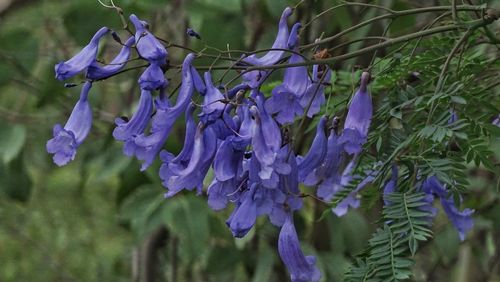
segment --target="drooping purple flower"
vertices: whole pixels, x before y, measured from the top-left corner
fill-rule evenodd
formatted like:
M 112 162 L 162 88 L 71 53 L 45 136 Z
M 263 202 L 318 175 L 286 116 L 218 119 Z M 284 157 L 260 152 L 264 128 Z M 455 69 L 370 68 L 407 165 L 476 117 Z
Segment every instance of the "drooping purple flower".
M 320 111 L 320 107 L 325 103 L 325 97 L 324 92 L 325 84 L 329 83 L 331 78 L 331 70 L 328 66 L 323 66 L 313 65 L 313 81 L 308 86 L 304 93 L 300 99 L 300 104 L 303 108 L 308 110 L 306 114 L 308 117 L 312 117 Z
M 367 71 L 362 73 L 360 87 L 352 99 L 349 108 L 345 122 L 344 129 L 340 138 L 340 142 L 344 144 L 344 150 L 350 154 L 356 154 L 360 152 L 362 145 L 366 142 L 368 131 L 371 121 L 373 108 L 372 104 L 372 100 L 367 88 L 370 79 L 370 75 Z
M 459 235 L 460 240 L 462 241 L 465 239 L 465 235 L 473 228 L 474 223 L 472 217 L 474 210 L 467 208 L 461 211 L 459 211 L 454 202 L 453 197 L 446 198 L 441 198 L 441 204 L 448 218 L 451 222 L 457 231 Z
M 237 176 L 238 171 L 243 159 L 245 151 L 241 150 L 238 150 L 234 147 L 232 142 L 232 138 L 228 138 L 221 143 L 216 154 L 213 165 L 214 169 L 215 177 L 220 181 L 224 181 L 228 180 Z
M 102 65 L 95 61 L 87 68 L 86 77 L 91 80 L 98 80 L 106 78 L 111 76 L 119 72 L 126 64 L 130 57 L 131 52 L 131 48 L 135 41 L 134 37 L 130 37 L 125 43 L 120 52 L 110 63 L 106 65 Z
M 310 79 L 307 70 L 305 66 L 287 68 L 284 73 L 283 83 L 279 85 L 272 90 L 272 96 L 265 102 L 266 110 L 271 114 L 276 114 L 276 121 L 282 124 L 294 122 L 295 116 L 301 116 L 304 110 L 300 103 L 300 99 L 305 93 L 310 83 Z M 289 47 L 294 48 L 293 45 L 297 39 L 297 30 L 301 23 L 298 23 L 293 26 L 288 43 Z M 300 55 L 293 53 L 288 62 L 289 64 L 304 62 L 304 59 Z
M 203 80 L 197 70 L 193 67 L 191 67 L 191 73 L 195 89 L 200 95 L 204 96 L 206 92 L 206 87 Z
M 155 100 L 156 112 L 152 119 L 151 126 L 151 132 L 149 135 L 141 134 L 135 138 L 135 143 L 138 147 L 136 153 L 137 158 L 143 161 L 141 168 L 141 170 L 145 170 L 154 160 L 162 148 L 177 118 L 185 111 L 189 104 L 194 90 L 191 68 L 191 64 L 194 59 L 194 54 L 188 54 L 183 62 L 182 71 L 182 82 L 176 102 L 175 106 L 171 106 L 170 103 L 165 95 L 161 95 Z
M 168 83 L 164 76 L 163 71 L 160 66 L 155 63 L 152 63 L 146 68 L 139 78 L 138 82 L 142 90 L 143 89 L 153 91 L 159 89 L 167 87 Z
M 210 72 L 205 72 L 204 76 L 205 80 L 206 92 L 204 98 L 202 109 L 202 113 L 200 115 L 201 120 L 204 122 L 212 122 L 221 116 L 221 113 L 224 111 L 225 105 L 222 101 L 226 98 L 222 94 L 219 89 L 214 86 L 212 80 Z
M 331 129 L 327 142 L 327 152 L 324 160 L 322 164 L 306 177 L 304 184 L 312 186 L 318 184 L 317 196 L 326 201 L 330 201 L 333 197 L 341 188 L 342 174 L 340 167 L 343 160 L 342 147 L 338 142 L 338 137 L 334 129 Z
M 471 209 L 464 209 L 463 211 L 459 211 L 455 204 L 452 196 L 442 184 L 436 176 L 431 176 L 424 180 L 420 189 L 422 191 L 426 194 L 433 199 L 434 195 L 438 196 L 440 200 L 442 206 L 449 219 L 459 234 L 460 240 L 464 240 L 466 233 L 471 230 L 473 226 L 473 222 L 472 215 L 475 211 Z
M 254 195 L 258 186 L 258 183 L 253 183 L 249 190 L 246 191 L 241 197 L 242 199 L 238 206 L 236 207 L 226 223 L 231 230 L 233 236 L 237 238 L 241 238 L 245 236 L 254 225 L 257 217 L 257 203 L 254 199 Z
M 96 61 L 98 46 L 100 39 L 108 33 L 111 30 L 105 26 L 97 31 L 90 41 L 88 45 L 84 47 L 81 51 L 69 60 L 64 62 L 61 62 L 55 65 L 56 78 L 61 81 L 70 78 L 83 71 Z
M 289 6 L 283 12 L 280 19 L 278 27 L 278 32 L 275 40 L 271 48 L 272 49 L 285 49 L 288 47 L 288 43 L 289 33 L 287 21 L 288 17 L 294 12 Z M 249 56 L 244 57 L 242 61 L 248 64 L 258 66 L 269 66 L 274 64 L 278 62 L 284 54 L 285 50 L 271 50 L 261 57 L 258 57 L 256 53 Z M 260 70 L 255 70 L 243 74 L 243 78 L 248 84 L 252 88 L 257 88 L 264 81 L 267 76 L 267 72 Z
M 301 249 L 296 230 L 293 223 L 292 215 L 288 214 L 279 234 L 278 245 L 278 251 L 281 258 L 290 273 L 292 282 L 316 282 L 320 280 L 321 274 L 319 270 L 316 266 L 316 258 L 313 256 L 305 256 Z
M 88 94 L 92 85 L 91 82 L 86 82 L 82 88 L 79 100 L 73 109 L 71 114 L 63 128 L 60 124 L 56 124 L 53 129 L 53 138 L 47 141 L 46 148 L 49 153 L 54 154 L 53 159 L 54 163 L 60 166 L 66 165 L 66 164 L 74 159 L 76 154 L 76 150 L 87 136 L 90 130 L 92 123 L 92 111 L 88 99 Z
M 298 175 L 299 181 L 303 182 L 308 175 L 321 164 L 322 160 L 323 161 L 327 151 L 327 138 L 325 132 L 326 117 L 322 116 L 317 126 L 316 133 L 315 137 L 308 152 L 304 158 L 298 158 Z
M 372 171 L 365 171 L 366 175 L 359 183 L 354 190 L 353 190 L 341 201 L 332 209 L 333 213 L 340 217 L 346 214 L 349 208 L 359 208 L 360 204 L 360 199 L 356 196 L 360 191 L 374 180 L 378 171 L 374 170 Z M 360 176 L 352 176 L 352 172 L 355 166 L 356 161 L 357 157 L 355 156 L 344 170 L 340 182 L 340 187 L 346 187 L 354 178 L 358 178 Z
M 235 201 L 240 196 L 237 192 L 246 188 L 244 185 L 246 183 L 243 181 L 239 182 L 234 178 L 224 181 L 220 181 L 214 178 L 212 182 L 207 189 L 208 200 L 208 204 L 212 209 L 216 211 L 224 209 L 226 207 L 230 200 Z
M 195 31 L 191 28 L 187 28 L 186 33 L 188 36 L 198 38 L 196 39 L 201 39 L 201 36 Z
M 147 23 L 139 19 L 133 14 L 129 16 L 131 21 L 135 27 L 136 31 L 135 36 L 136 47 L 138 52 L 140 56 L 151 63 L 156 65 L 161 66 L 166 63 L 167 58 L 168 54 L 165 48 L 159 41 L 147 28 Z
M 454 109 L 450 109 L 450 118 L 448 120 L 448 124 L 451 124 L 457 121 L 458 120 L 458 116 L 456 111 Z
M 146 90 L 142 90 L 137 110 L 129 121 L 123 118 L 119 118 L 115 119 L 116 127 L 113 132 L 113 137 L 117 140 L 125 142 L 123 150 L 124 154 L 128 156 L 132 156 L 136 151 L 137 147 L 135 143 L 135 137 L 143 133 L 147 126 L 150 120 L 152 111 L 152 99 L 150 91 Z
M 500 114 L 498 114 L 492 122 L 492 124 L 498 127 L 500 127 Z
M 213 131 L 210 127 L 206 127 L 202 124 L 199 124 L 196 134 L 189 163 L 185 167 L 175 166 L 168 166 L 168 169 L 161 171 L 160 175 L 163 184 L 168 190 L 164 197 L 171 197 L 185 189 L 190 190 L 197 189 L 198 194 L 200 194 L 203 185 L 203 181 L 214 158 L 217 146 L 217 140 Z
M 386 199 L 386 196 L 396 191 L 398 175 L 398 169 L 397 165 L 393 164 L 392 169 L 392 174 L 390 180 L 385 184 L 383 192 L 384 200 L 383 198 L 384 204 L 385 205 L 389 205 L 390 203 L 391 202 Z

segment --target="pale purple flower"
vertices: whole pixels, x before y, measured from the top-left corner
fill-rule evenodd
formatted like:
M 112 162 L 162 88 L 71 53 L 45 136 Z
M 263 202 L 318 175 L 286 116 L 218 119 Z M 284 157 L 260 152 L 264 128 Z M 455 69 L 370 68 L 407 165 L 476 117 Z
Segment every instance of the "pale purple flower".
M 102 65 L 95 60 L 87 69 L 86 78 L 92 80 L 98 80 L 106 78 L 116 74 L 125 66 L 130 57 L 131 48 L 135 41 L 134 37 L 130 37 L 125 43 L 120 52 L 109 64 Z
M 370 79 L 370 75 L 367 71 L 362 73 L 360 87 L 352 99 L 344 125 L 344 129 L 340 138 L 339 142 L 344 144 L 344 150 L 350 154 L 356 154 L 361 152 L 362 145 L 366 142 L 369 128 L 371 121 L 373 108 L 372 104 L 372 100 L 367 88 Z
M 319 270 L 315 264 L 317 259 L 313 256 L 305 256 L 301 249 L 296 230 L 294 226 L 292 215 L 289 213 L 281 229 L 278 240 L 278 251 L 281 258 L 290 273 L 292 282 L 316 282 L 320 280 L 321 274 Z
M 224 110 L 225 105 L 222 101 L 226 98 L 222 94 L 219 89 L 214 86 L 212 80 L 210 72 L 205 72 L 204 76 L 205 80 L 206 92 L 204 96 L 204 99 L 202 107 L 202 112 L 200 115 L 201 120 L 204 122 L 212 122 L 219 118 Z
M 110 29 L 106 27 L 103 27 L 93 36 L 88 45 L 84 47 L 81 51 L 69 60 L 64 62 L 61 62 L 55 65 L 55 71 L 57 79 L 62 81 L 72 77 L 88 68 L 92 64 L 96 61 L 97 52 L 100 39 L 108 33 Z
M 46 148 L 49 153 L 54 154 L 53 159 L 54 163 L 60 166 L 66 165 L 66 164 L 74 159 L 76 154 L 77 149 L 87 136 L 92 126 L 92 111 L 88 99 L 88 94 L 92 85 L 91 82 L 86 82 L 82 88 L 79 100 L 73 109 L 71 114 L 63 128 L 60 124 L 56 124 L 53 129 L 53 138 L 47 141 Z
M 323 66 L 313 65 L 313 81 L 308 86 L 304 93 L 300 99 L 300 104 L 302 108 L 307 109 L 306 115 L 311 118 L 320 111 L 320 107 L 325 103 L 325 98 L 324 91 L 325 85 L 329 83 L 331 79 L 331 69 L 327 66 Z

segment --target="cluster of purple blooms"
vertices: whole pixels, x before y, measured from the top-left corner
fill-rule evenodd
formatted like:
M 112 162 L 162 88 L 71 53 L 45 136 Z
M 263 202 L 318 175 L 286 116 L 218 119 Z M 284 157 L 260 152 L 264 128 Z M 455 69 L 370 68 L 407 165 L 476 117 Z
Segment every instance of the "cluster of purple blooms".
M 300 22 L 289 29 L 287 20 L 294 10 L 286 8 L 281 16 L 278 34 L 271 50 L 263 56 L 249 55 L 241 58 L 242 65 L 261 66 L 263 70 L 255 70 L 243 73 L 241 84 L 229 89 L 215 85 L 209 72 L 204 73 L 203 79 L 193 65 L 194 54 L 187 55 L 182 65 L 182 82 L 175 102 L 167 95 L 168 83 L 163 73 L 168 69 L 168 54 L 166 49 L 148 29 L 148 24 L 131 14 L 130 19 L 137 32 L 125 42 L 120 53 L 108 64 L 100 64 L 96 58 L 100 39 L 113 31 L 107 28 L 100 29 L 87 46 L 71 59 L 55 66 L 56 78 L 64 80 L 85 72 L 86 81 L 82 88 L 80 97 L 65 126 L 55 125 L 52 138 L 47 143 L 47 150 L 57 165 L 62 166 L 74 159 L 77 149 L 87 136 L 92 125 L 92 111 L 87 98 L 93 82 L 115 75 L 123 69 L 134 48 L 142 59 L 150 63 L 138 80 L 141 92 L 137 109 L 130 119 L 117 118 L 113 136 L 124 143 L 123 153 L 142 161 L 141 170 L 146 170 L 158 156 L 162 163 L 159 173 L 163 185 L 167 188 L 166 197 L 171 197 L 184 190 L 196 190 L 201 195 L 204 180 L 209 170 L 213 168 L 214 178 L 207 190 L 209 207 L 219 211 L 233 202 L 234 210 L 226 222 L 234 237 L 243 238 L 254 225 L 258 216 L 267 215 L 272 224 L 281 227 L 278 244 L 279 254 L 290 273 L 292 281 L 318 281 L 321 275 L 315 263 L 315 257 L 303 255 L 293 221 L 293 213 L 302 207 L 303 197 L 299 189 L 299 184 L 317 188 L 317 196 L 325 201 L 331 201 L 335 195 L 354 179 L 359 179 L 353 172 L 366 141 L 373 111 L 372 100 L 368 91 L 369 73 L 362 73 L 359 90 L 353 95 L 341 133 L 337 133 L 337 118 L 320 117 L 315 135 L 308 153 L 302 156 L 294 153 L 290 139 L 283 129 L 305 115 L 311 117 L 317 115 L 325 101 L 324 89 L 330 80 L 331 70 L 326 66 L 314 65 L 311 76 L 305 66 L 290 67 L 285 70 L 282 83 L 273 89 L 271 96 L 266 98 L 259 88 L 271 73 L 264 68 L 285 59 L 286 50 L 293 51 L 287 59 L 290 64 L 304 62 L 304 58 L 298 53 Z M 462 237 L 472 227 L 471 210 L 459 211 L 437 178 L 431 177 L 423 182 L 421 190 L 428 194 L 429 201 L 438 196 L 446 212 Z M 163 148 L 176 120 L 184 114 L 186 122 L 184 147 L 176 156 Z M 375 178 L 377 171 L 367 173 L 354 190 L 332 210 L 338 216 L 344 215 L 350 207 L 359 208 L 358 192 Z M 397 191 L 397 169 L 383 193 Z M 202 105 L 198 106 L 192 102 L 195 91 L 204 98 Z M 200 38 L 194 30 L 188 30 L 188 35 Z

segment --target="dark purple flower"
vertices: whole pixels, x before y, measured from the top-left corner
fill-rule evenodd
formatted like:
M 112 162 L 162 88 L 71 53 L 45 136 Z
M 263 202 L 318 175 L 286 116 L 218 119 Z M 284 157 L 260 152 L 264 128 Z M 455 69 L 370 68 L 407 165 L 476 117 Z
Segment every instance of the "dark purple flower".
M 105 65 L 100 65 L 96 60 L 87 68 L 86 77 L 91 80 L 98 80 L 106 78 L 111 76 L 119 72 L 126 64 L 130 57 L 131 48 L 135 41 L 134 37 L 130 37 L 125 43 L 120 52 L 109 64 Z
M 278 245 L 278 251 L 281 258 L 290 273 L 292 282 L 316 282 L 320 280 L 321 274 L 319 270 L 316 266 L 316 258 L 313 256 L 305 256 L 302 252 L 296 231 L 293 222 L 292 215 L 288 214 L 279 234 Z
M 133 14 L 129 16 L 131 21 L 135 27 L 136 31 L 135 36 L 136 47 L 138 52 L 141 57 L 148 61 L 152 64 L 154 63 L 160 66 L 166 63 L 168 53 L 165 48 L 147 28 L 147 23 L 139 19 Z
M 331 70 L 328 66 L 323 66 L 313 65 L 313 81 L 308 86 L 304 93 L 301 97 L 300 104 L 304 109 L 308 109 L 306 114 L 308 117 L 312 117 L 320 111 L 321 105 L 325 103 L 325 97 L 324 92 L 325 84 L 329 83 L 331 78 Z
M 498 114 L 494 119 L 492 122 L 492 124 L 498 127 L 500 127 L 500 114 Z
M 151 118 L 152 108 L 152 99 L 150 91 L 146 90 L 142 90 L 137 111 L 135 112 L 130 120 L 119 118 L 115 119 L 116 127 L 113 132 L 113 137 L 117 140 L 125 142 L 123 150 L 125 155 L 130 156 L 134 155 L 137 147 L 134 141 L 135 137 L 143 133 L 147 126 Z
M 187 28 L 186 33 L 188 36 L 198 38 L 196 39 L 201 39 L 201 36 L 195 31 L 191 28 Z
M 392 169 L 392 174 L 390 180 L 385 184 L 383 192 L 384 199 L 384 205 L 388 205 L 391 203 L 384 197 L 396 191 L 398 175 L 398 169 L 397 165 L 393 164 Z
M 61 62 L 55 65 L 55 71 L 57 79 L 62 81 L 74 76 L 79 73 L 83 71 L 96 61 L 98 46 L 100 39 L 104 36 L 111 30 L 106 27 L 104 27 L 97 31 L 97 32 L 90 41 L 88 45 L 84 47 L 81 51 L 69 60 L 64 62 Z
M 163 71 L 156 63 L 151 63 L 145 70 L 139 78 L 138 82 L 142 90 L 143 89 L 153 91 L 158 89 L 165 88 L 168 84 L 167 80 L 165 79 Z
M 348 154 L 353 154 L 361 152 L 361 147 L 366 141 L 368 133 L 368 129 L 370 125 L 372 116 L 372 100 L 367 88 L 370 79 L 370 75 L 367 71 L 362 73 L 360 87 L 352 99 L 345 122 L 343 131 L 339 141 L 344 144 L 344 149 Z
M 322 160 L 323 161 L 327 151 L 327 138 L 325 134 L 326 117 L 322 116 L 317 126 L 316 133 L 315 137 L 307 154 L 302 158 L 298 158 L 298 175 L 299 181 L 303 182 L 308 175 L 321 164 Z
M 77 149 L 89 133 L 92 123 L 92 112 L 88 100 L 88 94 L 92 85 L 91 82 L 86 82 L 82 88 L 79 101 L 76 104 L 67 122 L 63 128 L 60 124 L 56 124 L 53 129 L 53 138 L 49 140 L 46 145 L 46 148 L 49 153 L 54 154 L 53 160 L 58 166 L 62 166 L 73 160 L 76 154 Z
M 194 54 L 188 54 L 183 62 L 182 73 L 182 82 L 177 99 L 176 104 L 172 106 L 165 95 L 161 95 L 155 100 L 156 112 L 152 119 L 151 126 L 151 133 L 148 135 L 141 134 L 135 138 L 135 143 L 138 147 L 136 154 L 137 158 L 144 161 L 141 167 L 141 170 L 145 170 L 154 160 L 162 148 L 175 122 L 180 115 L 184 113 L 190 102 L 194 89 L 191 68 L 191 64 L 194 58 Z

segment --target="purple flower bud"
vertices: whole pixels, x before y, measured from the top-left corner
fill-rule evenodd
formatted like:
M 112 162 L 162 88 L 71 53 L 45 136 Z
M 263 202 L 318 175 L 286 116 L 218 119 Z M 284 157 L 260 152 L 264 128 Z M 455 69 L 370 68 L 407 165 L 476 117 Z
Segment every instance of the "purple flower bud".
M 292 282 L 316 282 L 320 280 L 321 274 L 319 270 L 316 266 L 316 258 L 313 256 L 305 256 L 302 252 L 291 214 L 289 214 L 286 219 L 280 231 L 278 242 L 278 251 L 281 258 L 290 273 Z
M 164 76 L 164 74 L 161 68 L 155 63 L 153 63 L 147 67 L 140 77 L 138 81 L 139 84 L 142 90 L 143 89 L 153 91 L 159 89 L 167 87 L 168 84 Z
M 113 132 L 114 139 L 125 142 L 124 146 L 123 151 L 125 155 L 130 156 L 134 155 L 137 147 L 134 141 L 135 137 L 143 133 L 147 126 L 150 120 L 152 111 L 152 99 L 150 91 L 146 90 L 142 90 L 137 111 L 133 114 L 132 118 L 128 121 L 122 118 L 117 118 L 115 122 L 117 126 Z
M 204 96 L 206 92 L 206 87 L 203 80 L 196 69 L 193 67 L 192 66 L 191 71 L 192 77 L 195 89 L 200 95 Z
M 122 48 L 120 52 L 109 64 L 102 66 L 95 60 L 87 69 L 86 77 L 91 80 L 98 80 L 106 78 L 111 76 L 119 72 L 126 64 L 130 57 L 131 48 L 135 41 L 134 37 L 130 37 L 126 42 Z
M 451 124 L 457 121 L 458 120 L 458 116 L 456 111 L 454 109 L 450 109 L 450 118 L 448 120 L 448 124 Z
M 459 234 L 459 237 L 462 242 L 465 238 L 465 236 L 473 227 L 474 223 L 472 217 L 474 210 L 466 208 L 462 211 L 459 211 L 454 202 L 453 197 L 449 197 L 448 199 L 444 198 L 441 198 L 441 204 L 448 218 L 451 222 Z
M 55 65 L 56 78 L 61 81 L 70 78 L 83 71 L 93 63 L 95 62 L 97 54 L 99 41 L 104 36 L 110 31 L 107 27 L 103 27 L 95 34 L 88 45 L 84 47 L 81 51 L 69 60 L 64 62 L 61 62 Z
M 299 41 L 298 31 L 302 26 L 298 21 L 297 23 L 293 25 L 291 31 L 290 30 L 290 35 L 288 39 L 287 44 L 288 49 L 298 51 Z
M 55 125 L 53 129 L 53 138 L 47 141 L 46 148 L 49 153 L 54 154 L 53 159 L 54 163 L 60 166 L 62 166 L 73 160 L 76 154 L 77 149 L 89 133 L 92 123 L 92 112 L 88 100 L 88 94 L 92 85 L 91 82 L 86 82 L 82 88 L 79 101 L 76 104 L 69 118 L 64 127 L 58 124 Z
M 191 37 L 194 37 L 198 39 L 201 39 L 201 36 L 195 31 L 191 28 L 187 28 L 186 34 Z
M 130 19 L 134 26 L 136 30 L 135 37 L 136 47 L 138 52 L 141 57 L 148 61 L 152 64 L 155 63 L 160 66 L 166 63 L 168 53 L 165 48 L 156 38 L 146 27 L 147 23 L 138 19 L 135 14 L 130 15 Z
M 232 138 L 228 138 L 221 143 L 218 150 L 214 160 L 214 169 L 215 177 L 220 181 L 225 181 L 230 179 L 236 177 L 239 167 L 243 159 L 244 151 L 235 149 L 232 143 Z
M 308 175 L 321 164 L 322 160 L 323 161 L 327 151 L 327 138 L 325 134 L 326 117 L 322 116 L 317 126 L 316 133 L 315 137 L 311 145 L 310 149 L 304 158 L 298 158 L 298 172 L 299 181 L 303 182 Z
M 204 77 L 205 78 L 206 92 L 203 103 L 202 110 L 200 117 L 203 122 L 212 122 L 219 118 L 224 110 L 225 104 L 222 102 L 225 98 L 219 90 L 219 89 L 214 86 L 212 80 L 210 72 L 205 72 Z
M 361 77 L 361 83 L 360 87 L 352 99 L 345 122 L 343 131 L 339 141 L 344 144 L 344 150 L 349 154 L 356 154 L 361 152 L 361 147 L 366 141 L 368 133 L 368 129 L 370 125 L 372 116 L 372 101 L 367 88 L 370 79 L 370 75 L 368 72 L 364 72 Z
M 340 165 L 344 159 L 342 153 L 342 146 L 338 142 L 338 137 L 334 130 L 331 130 L 327 143 L 327 152 L 323 163 L 304 180 L 304 184 L 312 186 L 319 183 L 317 193 L 318 197 L 319 197 L 326 201 L 330 201 L 333 197 L 340 189 L 342 180 L 341 175 Z

